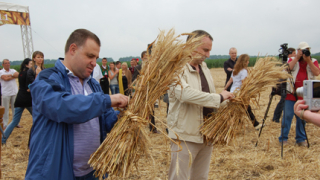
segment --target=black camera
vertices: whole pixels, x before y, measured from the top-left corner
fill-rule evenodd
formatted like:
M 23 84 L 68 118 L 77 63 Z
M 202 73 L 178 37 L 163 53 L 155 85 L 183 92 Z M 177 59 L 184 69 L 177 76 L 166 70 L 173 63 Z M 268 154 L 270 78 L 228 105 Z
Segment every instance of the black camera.
M 283 59 L 283 61 L 286 61 L 289 54 L 293 53 L 292 52 L 288 50 L 288 46 L 287 45 L 289 44 L 285 43 L 279 46 L 281 47 L 279 50 L 279 54 L 280 52 L 279 57 L 281 59 Z
M 288 49 L 287 45 L 289 44 L 285 43 L 279 46 L 282 48 L 279 49 L 279 53 L 281 53 L 278 55 L 287 56 L 289 55 L 289 51 L 286 49 Z
M 310 52 L 308 49 L 303 49 L 302 52 L 305 56 L 310 56 L 311 53 Z

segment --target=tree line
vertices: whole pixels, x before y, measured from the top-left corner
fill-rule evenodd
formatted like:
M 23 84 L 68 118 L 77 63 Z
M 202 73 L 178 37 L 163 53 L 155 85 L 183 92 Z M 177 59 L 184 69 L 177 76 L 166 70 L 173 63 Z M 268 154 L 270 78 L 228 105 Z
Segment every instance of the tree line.
M 228 59 L 231 57 L 228 55 L 209 55 L 211 56 L 207 59 L 214 60 L 223 60 Z M 135 59 L 138 58 L 139 60 L 139 62 L 141 62 L 141 58 L 138 56 L 130 56 L 126 57 L 123 57 L 119 58 L 119 61 L 122 62 L 130 62 L 134 57 Z M 55 63 L 57 59 L 44 59 L 44 64 L 55 64 Z M 10 61 L 10 64 L 13 65 L 19 65 L 21 64 L 23 60 L 16 60 L 14 61 Z M 320 56 L 320 52 L 316 53 L 311 55 L 311 56 L 316 58 L 319 61 L 318 57 Z M 112 57 L 106 57 L 108 60 L 108 62 L 115 62 Z M 102 60 L 102 58 L 98 58 L 97 61 L 100 64 Z M 250 56 L 250 58 L 257 58 L 257 56 Z

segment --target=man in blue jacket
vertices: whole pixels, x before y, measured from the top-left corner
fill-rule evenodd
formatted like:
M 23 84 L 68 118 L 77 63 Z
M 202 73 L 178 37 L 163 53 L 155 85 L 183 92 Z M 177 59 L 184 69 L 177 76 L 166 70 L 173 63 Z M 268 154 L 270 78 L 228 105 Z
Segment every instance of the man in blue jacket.
M 94 171 L 87 162 L 92 154 L 97 149 L 117 120 L 118 111 L 114 111 L 112 107 L 125 107 L 128 102 L 128 98 L 122 94 L 110 95 L 104 94 L 98 82 L 91 77 L 94 68 L 96 64 L 96 60 L 99 56 L 100 46 L 100 41 L 98 37 L 90 31 L 83 29 L 76 29 L 70 36 L 67 41 L 65 48 L 65 60 L 61 59 L 57 60 L 55 67 L 43 70 L 38 76 L 34 82 L 30 85 L 30 89 L 33 100 L 33 126 L 31 132 L 29 161 L 26 173 L 26 180 L 32 179 L 33 180 L 77 180 L 98 179 L 93 176 Z

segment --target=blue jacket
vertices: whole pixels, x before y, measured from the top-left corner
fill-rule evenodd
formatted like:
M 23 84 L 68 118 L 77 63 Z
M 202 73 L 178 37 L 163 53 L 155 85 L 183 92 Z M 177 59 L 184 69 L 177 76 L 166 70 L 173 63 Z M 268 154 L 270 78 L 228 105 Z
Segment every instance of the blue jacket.
M 72 95 L 71 91 L 71 87 L 65 66 L 58 59 L 54 67 L 43 70 L 38 76 L 34 82 L 30 85 L 30 89 L 32 97 L 33 113 L 33 125 L 31 130 L 30 149 L 29 160 L 25 180 L 70 180 L 75 179 L 73 171 L 74 139 L 73 124 L 83 123 L 95 117 L 99 117 L 100 129 L 101 134 L 100 139 L 102 142 L 106 135 L 110 131 L 117 120 L 118 111 L 114 111 L 111 107 L 111 103 L 110 96 L 103 93 L 101 88 L 98 82 L 92 78 L 88 81 L 93 93 L 87 96 L 83 95 Z

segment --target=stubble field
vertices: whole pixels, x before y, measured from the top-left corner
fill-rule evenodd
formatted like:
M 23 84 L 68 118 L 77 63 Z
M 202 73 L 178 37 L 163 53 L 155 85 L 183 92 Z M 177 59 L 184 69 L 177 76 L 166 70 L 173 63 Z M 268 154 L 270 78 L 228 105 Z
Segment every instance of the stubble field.
M 224 146 L 215 146 L 212 153 L 210 166 L 209 179 L 320 179 L 320 137 L 320 129 L 309 123 L 306 125 L 307 133 L 311 147 L 309 149 L 305 147 L 298 147 L 295 143 L 295 117 L 293 120 L 292 127 L 289 136 L 288 144 L 284 148 L 284 156 L 282 160 L 281 155 L 281 147 L 278 141 L 281 127 L 279 123 L 272 122 L 272 118 L 274 110 L 281 97 L 275 96 L 273 99 L 264 128 L 257 147 L 254 146 L 258 138 L 258 133 L 249 123 L 238 136 L 230 145 Z M 29 150 L 27 146 L 32 120 L 32 116 L 26 111 L 24 111 L 20 124 L 24 127 L 19 129 L 15 128 L 5 146 L 2 146 L 1 153 L 1 161 L 2 179 L 23 180 L 27 167 Z M 154 162 L 150 159 L 142 158 L 139 163 L 139 171 L 133 168 L 131 174 L 128 178 L 112 177 L 108 179 L 128 179 L 132 180 L 141 179 L 167 179 L 167 172 L 170 162 L 170 152 L 169 143 L 163 135 L 159 134 L 149 134 L 153 145 L 150 149 L 153 155 Z M 271 89 L 267 89 L 261 94 L 260 109 L 255 109 L 254 114 L 261 123 L 268 104 Z M 217 92 L 222 92 L 224 85 L 226 76 L 222 68 L 211 69 L 211 71 Z M 165 128 L 160 122 L 166 123 L 166 104 L 162 102 L 159 107 L 155 111 L 157 118 L 156 125 L 161 127 L 159 129 L 165 132 Z M 10 122 L 12 119 L 12 115 L 10 111 Z

